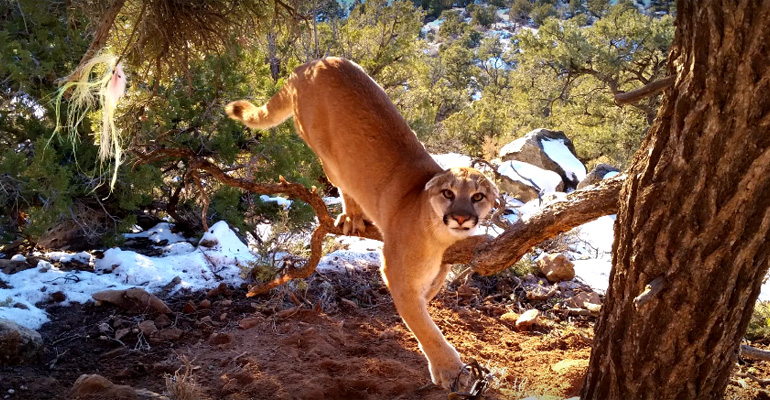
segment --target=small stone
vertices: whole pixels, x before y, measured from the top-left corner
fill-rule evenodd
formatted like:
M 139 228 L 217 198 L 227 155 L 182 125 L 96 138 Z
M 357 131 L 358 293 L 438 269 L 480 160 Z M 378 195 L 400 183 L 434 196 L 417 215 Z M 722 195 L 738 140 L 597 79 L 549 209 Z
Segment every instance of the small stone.
M 172 323 L 171 319 L 165 314 L 161 314 L 154 320 L 155 324 L 158 328 L 164 328 L 170 326 Z
M 198 310 L 197 309 L 192 301 L 188 301 L 184 306 L 183 308 L 183 312 L 186 314 L 190 314 L 195 312 Z
M 115 338 L 116 340 L 120 340 L 131 332 L 131 329 L 129 328 L 120 328 L 122 329 L 118 329 L 115 334 Z
M 132 288 L 124 290 L 107 290 L 99 292 L 93 294 L 92 297 L 99 302 L 107 302 L 130 311 L 145 312 L 152 310 L 160 314 L 171 313 L 170 309 L 162 300 L 140 288 Z
M 540 314 L 539 310 L 535 309 L 531 309 L 522 314 L 516 321 L 516 328 L 519 330 L 530 330 L 533 326 L 537 324 Z
M 240 328 L 245 330 L 253 327 L 257 325 L 263 321 L 263 318 L 257 317 L 251 316 L 253 317 L 247 317 L 243 319 L 241 319 L 238 323 Z
M 158 330 L 153 320 L 145 320 L 139 324 L 139 328 L 142 333 L 147 337 L 149 337 L 158 331 Z
M 53 293 L 50 295 L 52 301 L 60 303 L 66 300 L 66 296 L 62 291 L 58 291 Z
M 4 319 L 0 319 L 0 365 L 12 365 L 25 364 L 42 359 L 44 352 L 44 345 L 42 337 L 38 332 L 19 325 L 10 320 Z
M 180 329 L 176 328 L 168 328 L 160 330 L 156 335 L 155 338 L 160 341 L 174 341 L 179 340 L 182 336 L 184 332 Z
M 576 307 L 589 309 L 590 306 L 601 306 L 602 303 L 599 294 L 595 292 L 581 292 L 569 299 L 568 304 L 572 307 Z
M 225 282 L 221 282 L 217 287 L 208 291 L 206 295 L 207 298 L 212 298 L 221 295 L 229 295 L 230 293 L 226 283 Z
M 211 238 L 207 239 L 206 239 L 199 242 L 199 246 L 210 248 L 211 248 L 217 245 L 218 243 L 219 242 L 215 239 L 209 239 Z
M 516 313 L 512 312 L 508 312 L 500 316 L 500 320 L 505 323 L 516 326 L 515 325 L 517 320 L 519 319 L 520 315 Z
M 214 332 L 216 333 L 211 334 L 208 341 L 212 345 L 220 345 L 230 343 L 232 340 L 232 336 L 228 334 L 224 333 Z
M 211 301 L 207 299 L 203 299 L 199 304 L 199 307 L 205 309 L 209 309 L 211 306 Z
M 219 316 L 219 320 L 221 321 L 225 321 L 227 319 L 228 315 L 227 313 L 223 313 Z
M 232 300 L 227 299 L 220 301 L 220 306 L 225 307 L 231 306 L 232 304 Z
M 98 324 L 98 328 L 99 332 L 104 333 L 110 332 L 113 329 L 105 322 L 101 322 L 103 323 Z
M 575 276 L 574 264 L 563 254 L 548 254 L 537 261 L 539 271 L 551 282 L 571 281 Z

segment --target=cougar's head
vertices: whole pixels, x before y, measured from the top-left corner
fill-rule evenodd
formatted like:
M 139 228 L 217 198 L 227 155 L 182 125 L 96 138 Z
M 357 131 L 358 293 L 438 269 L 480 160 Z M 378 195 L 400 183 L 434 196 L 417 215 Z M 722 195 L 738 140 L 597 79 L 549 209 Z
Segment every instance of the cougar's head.
M 498 190 L 494 183 L 477 170 L 472 168 L 452 168 L 436 175 L 427 183 L 425 189 L 428 193 L 431 206 L 452 235 L 462 237 L 473 235 L 478 224 L 490 211 L 498 198 Z

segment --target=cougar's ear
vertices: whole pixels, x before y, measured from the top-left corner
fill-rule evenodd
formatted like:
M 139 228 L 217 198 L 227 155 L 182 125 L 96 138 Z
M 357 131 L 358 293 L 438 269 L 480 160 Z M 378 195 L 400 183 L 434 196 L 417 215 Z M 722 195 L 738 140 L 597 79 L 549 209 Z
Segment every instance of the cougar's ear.
M 448 173 L 448 169 L 447 171 L 443 171 L 433 176 L 433 178 L 426 183 L 424 190 L 428 192 L 434 191 L 443 185 L 447 179 Z

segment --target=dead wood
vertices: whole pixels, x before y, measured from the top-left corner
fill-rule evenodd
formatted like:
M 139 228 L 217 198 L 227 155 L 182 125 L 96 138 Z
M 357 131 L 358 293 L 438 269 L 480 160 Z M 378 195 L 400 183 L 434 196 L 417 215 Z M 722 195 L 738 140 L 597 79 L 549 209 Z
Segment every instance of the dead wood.
M 657 94 L 673 85 L 676 77 L 672 75 L 649 83 L 642 87 L 628 92 L 620 92 L 614 95 L 614 102 L 619 105 L 632 103 L 641 99 Z
M 770 361 L 770 351 L 764 350 L 759 349 L 751 346 L 745 345 L 740 345 L 740 352 L 741 356 L 743 356 L 759 360 Z

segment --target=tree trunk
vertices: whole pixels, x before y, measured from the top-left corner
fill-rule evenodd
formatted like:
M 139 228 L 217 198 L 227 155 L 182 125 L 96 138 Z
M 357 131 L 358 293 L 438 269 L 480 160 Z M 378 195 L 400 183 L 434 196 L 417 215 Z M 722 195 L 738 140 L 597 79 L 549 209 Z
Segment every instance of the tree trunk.
M 770 43 L 770 1 L 708 1 L 686 0 L 677 2 L 677 29 L 669 60 L 669 73 L 677 76 L 640 151 L 636 155 L 621 193 L 610 285 L 597 325 L 593 351 L 580 398 L 601 400 L 622 399 L 721 399 L 733 368 L 736 350 L 747 326 L 767 268 L 770 245 L 766 244 L 770 227 Z M 643 292 L 654 279 L 656 289 Z

